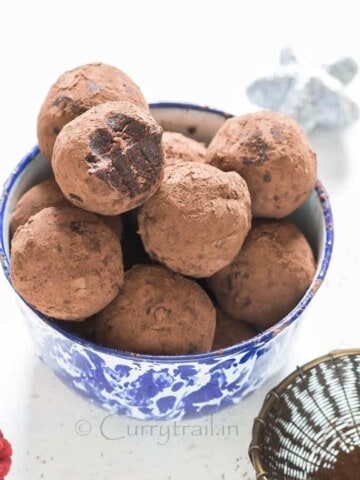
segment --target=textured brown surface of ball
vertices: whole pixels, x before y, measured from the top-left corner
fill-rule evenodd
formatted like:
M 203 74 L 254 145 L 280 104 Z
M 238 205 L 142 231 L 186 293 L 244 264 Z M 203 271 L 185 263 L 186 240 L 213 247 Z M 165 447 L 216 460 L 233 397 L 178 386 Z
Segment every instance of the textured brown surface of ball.
M 30 218 L 27 223 L 17 229 L 11 244 L 11 277 L 14 289 L 30 304 L 44 314 L 62 320 L 81 320 L 96 313 L 110 303 L 118 293 L 123 281 L 123 269 L 120 242 L 112 230 L 97 215 L 70 206 L 68 207 L 52 207 L 46 208 Z
M 249 193 L 245 181 L 235 172 L 223 172 L 209 165 L 187 162 L 165 168 L 165 179 L 160 189 L 150 200 L 139 209 L 139 232 L 146 250 L 151 258 L 167 266 L 174 271 L 197 278 L 210 276 L 231 262 L 239 250 L 250 227 L 251 218 Z
M 59 206 L 68 206 L 69 203 L 61 191 L 53 177 L 34 186 L 24 193 L 22 197 L 19 200 L 12 214 L 11 213 L 10 224 L 11 234 L 13 235 L 18 227 L 26 223 L 29 218 L 43 209 L 52 206 L 56 207 Z
M 53 178 L 50 178 L 30 188 L 19 200 L 10 218 L 10 225 L 11 235 L 12 237 L 17 228 L 27 222 L 30 217 L 45 208 L 52 207 L 71 206 Z M 123 229 L 121 216 L 101 216 L 104 222 L 111 227 L 116 235 L 121 239 L 122 229 Z
M 45 99 L 38 116 L 38 123 L 37 127 L 38 141 L 41 152 L 46 159 L 51 160 L 53 148 L 56 138 L 63 126 L 92 107 L 109 101 L 127 101 L 147 110 L 148 105 L 139 88 L 124 72 L 112 66 L 101 63 L 95 63 L 80 66 L 72 70 L 63 73 L 50 89 Z
M 242 321 L 233 318 L 219 309 L 217 309 L 215 335 L 212 349 L 217 350 L 226 348 L 250 339 L 256 335 L 256 331 L 253 327 Z
M 122 218 L 119 214 L 114 216 L 100 216 L 100 217 L 113 231 L 116 235 L 118 239 L 122 239 L 123 227 L 123 223 Z
M 203 144 L 180 133 L 174 132 L 164 132 L 162 139 L 164 150 L 165 165 L 167 166 L 175 164 L 179 162 L 186 162 L 190 161 L 202 163 L 205 163 L 206 155 L 206 148 Z
M 305 202 L 314 188 L 316 179 L 316 157 L 303 131 L 293 119 L 277 113 L 265 111 L 228 119 L 210 143 L 207 153 L 207 161 L 213 165 L 225 171 L 237 171 L 246 181 L 250 192 L 252 205 L 252 213 L 254 217 L 262 217 L 281 218 L 291 213 Z
M 296 226 L 286 221 L 268 221 L 260 222 L 252 228 L 247 237 L 241 250 L 230 265 L 218 272 L 208 280 L 208 286 L 215 295 L 217 301 L 222 310 L 237 319 L 245 321 L 261 329 L 267 328 L 278 322 L 296 306 L 309 286 L 316 272 L 316 265 L 313 253 L 305 237 Z
M 127 102 L 111 102 L 92 108 L 66 125 L 59 135 L 55 143 L 52 164 L 56 180 L 64 194 L 73 205 L 104 215 L 116 215 L 137 207 L 143 203 L 155 193 L 160 186 L 163 178 L 163 152 L 161 140 L 162 129 L 149 113 Z
M 202 288 L 195 282 L 158 265 L 139 265 L 126 272 L 124 285 L 121 291 L 114 301 L 96 316 L 96 338 L 99 343 L 106 346 L 132 352 L 163 355 L 190 354 L 205 352 L 210 350 L 213 342 L 215 327 L 216 313 L 211 301 Z

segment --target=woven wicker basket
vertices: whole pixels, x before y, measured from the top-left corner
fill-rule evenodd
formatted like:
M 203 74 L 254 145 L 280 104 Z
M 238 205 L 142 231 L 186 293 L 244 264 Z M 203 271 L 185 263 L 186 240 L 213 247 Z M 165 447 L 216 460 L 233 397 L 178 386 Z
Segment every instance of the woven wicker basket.
M 252 441 L 249 449 L 250 457 L 256 472 L 256 480 L 313 480 L 317 478 L 316 472 L 333 466 L 340 451 L 350 452 L 355 446 L 360 446 L 360 348 L 333 352 L 310 362 L 290 375 L 267 395 L 259 415 L 254 421 Z

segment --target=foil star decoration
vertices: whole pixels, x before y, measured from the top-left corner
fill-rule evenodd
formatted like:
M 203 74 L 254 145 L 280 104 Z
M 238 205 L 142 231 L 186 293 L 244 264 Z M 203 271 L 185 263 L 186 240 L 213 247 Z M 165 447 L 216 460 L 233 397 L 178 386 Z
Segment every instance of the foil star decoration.
M 281 50 L 278 70 L 272 75 L 256 79 L 247 88 L 247 95 L 252 102 L 259 106 L 291 116 L 308 132 L 318 127 L 331 128 L 342 128 L 354 122 L 359 117 L 359 109 L 357 105 L 345 92 L 345 86 L 351 82 L 357 73 L 358 69 L 355 61 L 348 57 L 342 58 L 331 64 L 324 65 L 319 68 L 299 63 L 291 48 Z

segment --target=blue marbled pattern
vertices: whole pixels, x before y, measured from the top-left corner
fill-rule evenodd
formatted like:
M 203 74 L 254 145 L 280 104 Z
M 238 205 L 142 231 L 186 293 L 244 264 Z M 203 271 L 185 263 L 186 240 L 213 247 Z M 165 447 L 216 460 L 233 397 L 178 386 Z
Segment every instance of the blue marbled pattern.
M 333 241 L 333 231 L 332 216 L 327 194 L 319 182 L 310 200 L 310 206 L 303 215 L 313 216 L 309 225 L 318 224 L 318 231 L 308 232 L 318 257 L 318 268 L 316 277 L 297 307 L 275 326 L 250 340 L 217 352 L 183 356 L 162 356 L 139 355 L 107 349 L 73 336 L 29 306 L 18 296 L 18 301 L 32 335 L 38 345 L 41 358 L 65 384 L 84 397 L 106 409 L 140 419 L 177 419 L 209 414 L 238 401 L 258 387 L 281 367 L 285 350 L 291 343 L 301 316 L 324 279 L 331 256 Z M 5 185 L 0 204 L 0 257 L 5 274 L 10 282 L 10 268 L 8 238 L 8 219 L 12 204 L 19 193 L 21 179 L 34 170 L 34 179 L 39 176 L 39 170 L 47 169 L 36 147 L 21 161 Z M 197 106 L 173 104 L 157 104 L 152 107 L 157 118 L 164 112 L 162 123 L 173 121 L 179 126 L 179 131 L 186 131 L 186 125 L 198 126 L 199 130 L 208 122 L 210 139 L 219 124 L 227 118 L 226 114 Z
M 61 380 L 71 388 L 96 404 L 113 411 L 141 419 L 178 419 L 185 416 L 192 417 L 210 413 L 230 404 L 234 403 L 253 390 L 269 376 L 269 371 L 275 371 L 281 363 L 283 348 L 292 334 L 293 326 L 287 329 L 264 344 L 260 342 L 252 348 L 238 353 L 199 355 L 199 357 L 165 359 L 128 355 L 110 351 L 81 341 L 75 341 L 53 327 L 52 322 L 45 321 L 19 298 L 20 306 L 26 318 L 32 335 L 38 344 L 41 357 L 45 364 L 49 365 Z M 278 347 L 271 348 L 275 340 Z

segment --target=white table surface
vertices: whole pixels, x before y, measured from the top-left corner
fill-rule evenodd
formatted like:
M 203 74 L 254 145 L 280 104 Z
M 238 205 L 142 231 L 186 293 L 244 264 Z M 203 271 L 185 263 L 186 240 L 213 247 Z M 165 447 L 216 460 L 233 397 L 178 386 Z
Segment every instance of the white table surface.
M 229 1 L 213 2 L 175 1 L 91 2 L 62 0 L 61 2 L 13 1 L 2 7 L 0 18 L 1 71 L 0 80 L 1 113 L 0 125 L 2 152 L 0 160 L 0 180 L 1 184 L 18 160 L 36 141 L 36 115 L 49 85 L 65 70 L 82 63 L 98 60 L 117 65 L 131 75 L 142 88 L 149 101 L 176 100 L 210 105 L 237 113 L 245 113 L 249 107 L 242 95 L 245 83 L 258 72 L 266 72 L 275 65 L 279 48 L 290 43 L 302 56 L 321 62 L 343 54 L 356 55 L 359 44 L 358 19 L 352 7 L 357 2 L 314 2 L 262 1 L 243 2 Z M 118 479 L 151 480 L 180 480 L 187 478 L 218 480 L 254 479 L 247 455 L 253 419 L 258 412 L 266 392 L 297 365 L 336 348 L 360 346 L 358 275 L 360 264 L 360 236 L 358 207 L 360 200 L 360 122 L 343 132 L 316 132 L 310 137 L 319 159 L 319 175 L 329 191 L 335 219 L 335 250 L 327 280 L 317 295 L 281 372 L 257 392 L 239 404 L 214 416 L 180 424 L 153 424 L 152 433 L 148 424 L 119 417 L 106 419 L 107 413 L 90 405 L 63 386 L 39 360 L 14 301 L 14 296 L 4 277 L 0 274 L 0 426 L 14 446 L 13 466 L 8 480 L 96 480 Z M 360 101 L 360 82 L 358 78 L 348 90 Z M 193 426 L 201 427 L 202 436 L 194 436 Z M 323 5 L 332 3 L 326 12 Z M 209 433 L 212 421 L 214 434 Z

